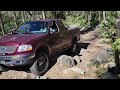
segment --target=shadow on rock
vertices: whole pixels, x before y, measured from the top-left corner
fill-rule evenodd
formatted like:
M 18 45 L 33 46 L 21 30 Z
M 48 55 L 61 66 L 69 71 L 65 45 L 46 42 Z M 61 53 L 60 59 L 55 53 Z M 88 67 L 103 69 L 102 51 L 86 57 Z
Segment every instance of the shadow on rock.
M 82 48 L 83 49 L 87 49 L 90 43 L 78 43 L 77 48 L 76 55 L 81 56 L 80 53 Z
M 116 72 L 116 67 L 115 66 L 113 67 L 109 67 L 107 72 L 105 72 L 101 78 L 102 79 L 118 79 Z
M 74 57 L 76 55 L 81 56 L 80 53 L 81 49 L 84 48 L 82 49 L 87 49 L 87 47 L 88 47 L 90 43 L 78 43 L 77 46 L 76 54 L 75 55 L 71 55 L 68 51 L 69 50 L 66 50 L 62 52 L 51 57 L 50 58 L 50 65 L 49 70 L 53 65 L 54 67 L 55 62 L 56 63 L 58 58 L 62 55 L 66 55 Z M 76 60 L 75 62 L 75 66 L 77 64 Z
M 106 72 L 102 77 L 101 79 L 117 79 L 117 76 L 116 75 L 109 72 Z

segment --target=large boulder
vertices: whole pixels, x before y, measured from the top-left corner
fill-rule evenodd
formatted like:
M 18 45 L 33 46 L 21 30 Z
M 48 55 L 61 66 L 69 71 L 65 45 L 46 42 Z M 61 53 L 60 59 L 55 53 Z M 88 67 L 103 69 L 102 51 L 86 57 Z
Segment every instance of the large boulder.
M 110 49 L 106 48 L 108 49 L 105 48 L 101 50 L 96 54 L 93 62 L 98 64 L 102 64 L 111 60 L 111 53 Z
M 60 63 L 60 65 L 64 66 L 73 67 L 75 65 L 75 61 L 73 57 L 65 55 L 61 55 L 57 60 L 58 63 Z
M 117 79 L 117 76 L 109 72 L 106 72 L 103 76 L 103 77 L 100 78 L 102 79 Z

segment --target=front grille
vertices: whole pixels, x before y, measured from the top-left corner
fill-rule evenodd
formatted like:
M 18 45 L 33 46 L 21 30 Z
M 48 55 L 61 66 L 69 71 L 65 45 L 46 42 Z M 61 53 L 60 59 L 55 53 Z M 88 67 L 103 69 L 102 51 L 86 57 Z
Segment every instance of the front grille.
M 0 53 L 14 53 L 16 49 L 16 46 L 0 46 Z

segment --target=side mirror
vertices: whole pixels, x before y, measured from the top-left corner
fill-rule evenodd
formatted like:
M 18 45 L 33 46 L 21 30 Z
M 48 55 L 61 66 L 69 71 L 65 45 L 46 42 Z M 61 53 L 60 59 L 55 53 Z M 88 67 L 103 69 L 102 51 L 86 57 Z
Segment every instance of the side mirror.
M 14 33 L 17 29 L 16 27 L 14 30 L 13 28 L 10 32 L 10 33 Z

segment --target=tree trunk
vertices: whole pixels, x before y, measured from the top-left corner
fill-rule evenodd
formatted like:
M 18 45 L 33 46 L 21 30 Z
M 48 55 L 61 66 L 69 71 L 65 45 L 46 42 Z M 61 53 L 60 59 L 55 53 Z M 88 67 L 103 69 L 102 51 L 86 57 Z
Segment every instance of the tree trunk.
M 35 19 L 40 20 L 41 19 L 40 15 L 42 15 L 40 13 L 42 12 L 38 11 L 37 12 L 37 18 Z
M 22 22 L 25 22 L 25 18 L 24 11 L 21 11 Z
M 99 11 L 99 20 L 101 20 L 101 11 Z
M 88 14 L 86 10 L 84 13 L 85 14 L 86 22 L 88 22 Z
M 67 16 L 68 15 L 68 11 L 65 11 L 65 15 Z
M 41 19 L 41 12 L 39 10 L 39 19 Z
M 15 24 L 15 28 L 19 27 L 17 25 L 16 13 L 17 12 L 13 11 L 13 17 Z
M 0 23 L 2 31 L 3 37 L 5 35 L 5 31 L 4 24 L 1 11 L 0 12 L 0 19 L 1 23 Z
M 32 11 L 32 20 L 35 20 L 35 11 Z
M 106 20 L 106 13 L 107 12 L 103 11 L 103 20 Z
M 45 12 L 46 11 L 42 11 L 42 15 L 43 19 L 46 19 Z
M 26 20 L 26 11 L 22 11 L 22 21 L 25 22 Z
M 89 28 L 91 25 L 91 21 L 90 23 L 91 17 L 91 11 L 89 11 L 88 18 Z
M 25 21 L 29 20 L 28 19 L 27 11 L 24 11 Z

